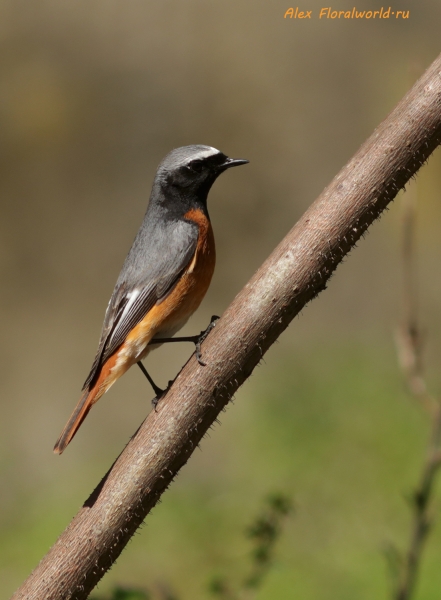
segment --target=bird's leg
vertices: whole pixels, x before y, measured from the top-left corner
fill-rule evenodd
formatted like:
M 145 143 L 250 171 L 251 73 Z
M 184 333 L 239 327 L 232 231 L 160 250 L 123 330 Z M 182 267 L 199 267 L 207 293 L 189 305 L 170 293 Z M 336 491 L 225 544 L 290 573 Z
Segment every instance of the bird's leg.
M 149 343 L 149 345 L 153 345 L 157 344 L 177 342 L 191 342 L 195 344 L 196 348 L 195 352 L 198 363 L 202 366 L 206 366 L 206 364 L 202 359 L 201 349 L 201 345 L 211 331 L 215 326 L 217 321 L 221 317 L 213 315 L 207 328 L 198 335 L 193 336 L 189 336 L 168 338 L 158 338 L 152 339 Z M 149 378 L 150 383 L 153 385 L 149 376 L 145 375 Z
M 146 377 L 153 389 L 156 395 L 156 396 L 152 403 L 156 411 L 156 407 L 159 400 L 166 390 L 164 390 L 158 387 L 154 382 L 141 361 L 136 362 L 143 373 Z
M 210 320 L 210 322 L 206 329 L 199 334 L 199 336 L 194 336 L 198 339 L 194 342 L 195 344 L 195 352 L 198 363 L 202 366 L 206 366 L 206 363 L 202 360 L 201 345 L 203 341 L 204 341 L 215 326 L 220 317 L 216 315 L 213 315 Z

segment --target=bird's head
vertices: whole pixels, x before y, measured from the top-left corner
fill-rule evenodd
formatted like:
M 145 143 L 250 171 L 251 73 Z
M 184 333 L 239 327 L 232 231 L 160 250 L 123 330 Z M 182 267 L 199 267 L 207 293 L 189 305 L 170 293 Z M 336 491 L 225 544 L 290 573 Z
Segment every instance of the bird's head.
M 156 177 L 162 188 L 166 187 L 179 190 L 184 194 L 196 195 L 205 200 L 210 189 L 217 177 L 226 170 L 232 167 L 248 163 L 250 161 L 243 159 L 233 159 L 228 157 L 220 151 L 212 147 L 203 145 L 189 145 L 172 150 L 159 165 Z

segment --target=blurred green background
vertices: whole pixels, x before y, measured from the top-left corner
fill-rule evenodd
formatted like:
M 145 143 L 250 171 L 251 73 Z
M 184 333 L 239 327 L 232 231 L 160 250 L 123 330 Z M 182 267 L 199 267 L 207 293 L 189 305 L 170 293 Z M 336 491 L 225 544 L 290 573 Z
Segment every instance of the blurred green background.
M 78 398 L 95 353 L 104 311 L 120 268 L 142 218 L 158 162 L 174 147 L 194 143 L 214 145 L 229 155 L 249 158 L 249 166 L 225 174 L 215 185 L 208 200 L 218 248 L 217 270 L 205 302 L 183 332 L 200 332 L 213 314 L 220 314 L 286 232 L 439 53 L 441 6 L 438 0 L 399 0 L 392 8 L 411 11 L 409 20 L 334 21 L 317 19 L 320 2 L 311 0 L 299 7 L 315 12 L 313 20 L 283 20 L 288 4 L 279 1 L 139 0 L 3 0 L 0 4 L 1 217 L 0 222 L 1 415 L 0 426 L 0 596 L 7 599 L 46 552 L 129 439 L 150 408 L 151 392 L 139 370 L 132 369 L 97 405 L 62 458 L 52 455 L 52 446 Z M 416 483 L 428 433 L 427 420 L 405 391 L 396 362 L 393 334 L 401 313 L 401 208 L 399 199 L 336 273 L 327 290 L 293 322 L 210 433 L 98 589 L 103 595 L 116 584 L 150 586 L 166 582 L 185 600 L 207 598 L 207 582 L 216 572 L 238 576 L 250 547 L 242 532 L 269 492 L 278 491 L 291 495 L 296 507 L 277 549 L 277 561 L 258 599 L 344 600 L 389 598 L 390 590 L 383 550 L 390 541 L 404 548 L 409 534 L 409 514 L 405 499 Z M 418 175 L 419 218 L 418 225 L 419 305 L 427 341 L 427 373 L 432 390 L 440 392 L 441 326 L 439 316 L 441 244 L 441 159 L 438 151 Z M 441 528 L 437 523 L 430 539 L 416 596 L 420 600 L 440 599 Z M 193 348 L 165 347 L 148 358 L 148 368 L 161 386 L 174 376 Z M 381 3 L 362 0 L 357 8 L 378 10 Z M 353 8 L 339 0 L 334 9 Z

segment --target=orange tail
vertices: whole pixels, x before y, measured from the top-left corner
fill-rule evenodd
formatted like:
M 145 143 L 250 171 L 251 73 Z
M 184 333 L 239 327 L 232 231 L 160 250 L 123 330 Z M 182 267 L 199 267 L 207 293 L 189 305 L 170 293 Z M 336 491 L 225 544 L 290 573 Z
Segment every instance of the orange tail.
M 97 381 L 91 389 L 86 389 L 61 434 L 54 447 L 54 453 L 61 454 L 73 438 L 79 428 L 86 417 L 91 408 L 121 375 L 129 368 L 130 364 L 123 365 L 118 372 L 112 376 L 111 372 L 117 360 L 118 353 L 114 353 L 103 366 Z
M 59 454 L 63 452 L 74 436 L 94 403 L 95 397 L 98 391 L 96 387 L 90 391 L 86 390 L 80 399 L 76 407 L 61 434 L 54 447 L 54 453 Z

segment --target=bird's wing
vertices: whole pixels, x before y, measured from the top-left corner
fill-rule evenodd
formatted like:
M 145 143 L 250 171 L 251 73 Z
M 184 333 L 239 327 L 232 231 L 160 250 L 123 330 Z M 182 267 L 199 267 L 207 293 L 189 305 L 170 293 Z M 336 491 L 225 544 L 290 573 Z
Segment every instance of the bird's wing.
M 89 388 L 99 373 L 101 367 L 125 340 L 130 331 L 141 321 L 154 305 L 167 297 L 192 259 L 196 250 L 198 237 L 198 227 L 193 221 L 171 221 L 159 231 L 140 230 L 126 260 L 107 308 L 98 349 L 93 365 L 82 389 Z

